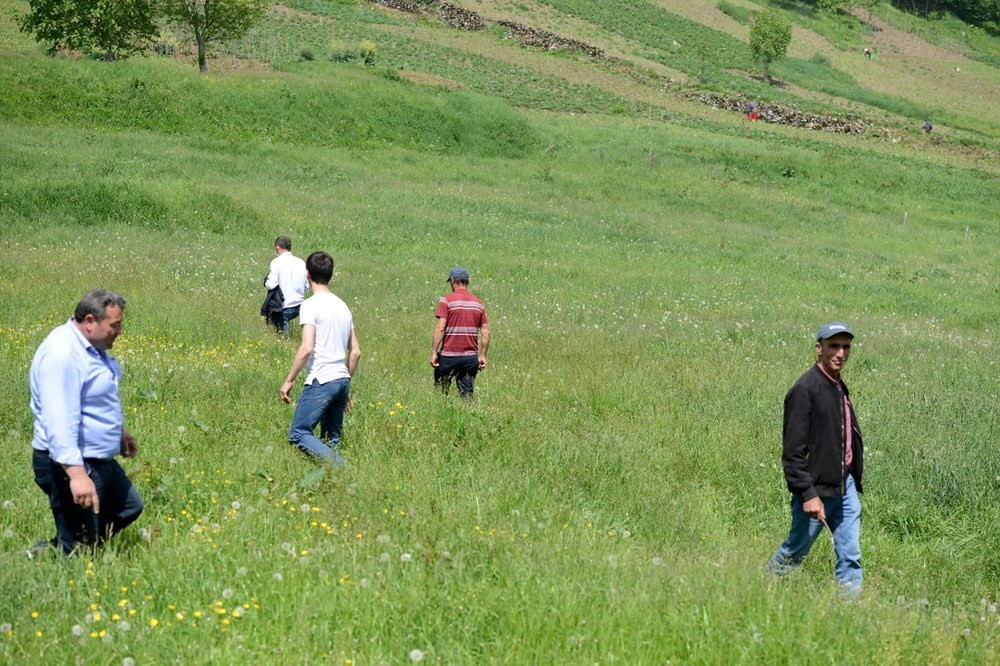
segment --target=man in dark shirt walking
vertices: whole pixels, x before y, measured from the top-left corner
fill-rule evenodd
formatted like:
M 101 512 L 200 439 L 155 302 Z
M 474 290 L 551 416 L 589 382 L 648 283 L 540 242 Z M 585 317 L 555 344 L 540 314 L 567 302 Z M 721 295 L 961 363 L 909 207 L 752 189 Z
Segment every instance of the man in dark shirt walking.
M 468 291 L 469 273 L 465 268 L 455 267 L 450 272 L 448 279 L 452 292 L 440 298 L 436 310 L 437 321 L 433 334 L 430 363 L 434 370 L 435 385 L 447 394 L 454 376 L 461 398 L 469 399 L 473 398 L 474 381 L 478 372 L 486 367 L 490 336 L 486 312 L 483 302 Z
M 836 555 L 836 577 L 846 590 L 855 593 L 860 592 L 862 581 L 860 542 L 860 505 L 858 494 L 862 492 L 863 446 L 861 431 L 841 373 L 849 356 L 854 335 L 844 323 L 832 322 L 819 328 L 816 344 L 818 363 L 800 377 L 786 395 L 784 403 L 783 446 L 782 462 L 791 499 L 792 524 L 789 536 L 769 561 L 767 570 L 777 575 L 786 574 L 802 563 L 824 526 L 832 532 Z

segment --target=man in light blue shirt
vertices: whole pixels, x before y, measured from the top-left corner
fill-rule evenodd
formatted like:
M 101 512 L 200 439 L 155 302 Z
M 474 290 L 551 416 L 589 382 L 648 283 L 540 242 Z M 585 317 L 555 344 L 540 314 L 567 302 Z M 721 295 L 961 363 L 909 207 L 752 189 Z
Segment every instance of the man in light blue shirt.
M 56 536 L 52 543 L 68 555 L 80 544 L 93 544 L 110 537 L 135 521 L 142 512 L 143 502 L 114 456 L 133 457 L 137 451 L 135 439 L 125 428 L 118 388 L 121 372 L 118 362 L 107 353 L 121 333 L 125 298 L 109 291 L 93 290 L 80 300 L 71 319 L 51 332 L 36 351 L 30 369 L 31 410 L 34 416 L 33 463 L 36 484 L 48 495 L 56 527 Z

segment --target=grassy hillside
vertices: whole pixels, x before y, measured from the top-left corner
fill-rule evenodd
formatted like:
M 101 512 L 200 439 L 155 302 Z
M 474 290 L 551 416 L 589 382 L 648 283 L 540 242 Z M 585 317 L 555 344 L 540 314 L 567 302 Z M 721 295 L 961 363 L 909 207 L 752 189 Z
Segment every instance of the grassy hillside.
M 462 663 L 995 663 L 1000 656 L 1000 546 L 997 381 L 991 348 L 1000 324 L 1000 198 L 994 107 L 973 118 L 963 97 L 943 93 L 934 103 L 968 126 L 923 137 L 903 113 L 865 106 L 885 131 L 850 137 L 746 121 L 676 95 L 702 85 L 660 31 L 602 13 L 600 3 L 462 2 L 464 7 L 607 46 L 617 63 L 521 47 L 494 28 L 474 34 L 366 4 L 296 0 L 197 75 L 189 60 L 152 58 L 114 64 L 48 57 L 0 19 L 0 381 L 0 502 L 0 656 L 10 663 Z M 148 506 L 139 523 L 92 557 L 27 560 L 23 550 L 51 530 L 46 501 L 30 481 L 27 369 L 36 346 L 87 289 L 100 285 L 127 295 L 126 331 L 113 350 L 126 369 L 120 392 L 141 455 L 125 465 Z M 788 531 L 787 498 L 779 462 L 781 401 L 790 383 L 811 364 L 814 329 L 829 319 L 846 319 L 859 334 L 846 374 L 866 436 L 865 591 L 857 602 L 842 598 L 833 582 L 831 546 L 822 538 L 800 572 L 775 582 L 761 568 Z M 345 428 L 346 469 L 324 475 L 285 443 L 292 410 L 277 397 L 297 342 L 276 339 L 257 315 L 273 237 L 290 234 L 297 255 L 325 248 L 338 262 L 333 287 L 353 309 L 363 355 Z M 451 265 L 466 265 L 489 313 L 494 342 L 472 406 L 433 393 L 428 362 L 433 309 Z M 657 0 L 640 10 L 727 43 L 714 4 L 685 9 Z M 807 107 L 862 108 L 799 84 L 772 94 Z M 773 93 L 720 60 L 705 85 Z M 376 67 L 322 59 L 366 38 L 379 44 Z M 852 57 L 823 26 L 802 21 L 838 68 Z M 909 78 L 933 87 L 936 60 L 916 65 Z M 997 70 L 971 59 L 960 66 L 991 82 Z M 873 94 L 926 103 L 882 81 Z

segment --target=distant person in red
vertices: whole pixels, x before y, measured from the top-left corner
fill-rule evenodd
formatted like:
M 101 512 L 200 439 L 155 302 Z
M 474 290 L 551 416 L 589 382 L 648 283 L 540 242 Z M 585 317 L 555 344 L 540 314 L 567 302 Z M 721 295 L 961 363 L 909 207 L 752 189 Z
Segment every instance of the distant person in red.
M 758 119 L 759 107 L 756 102 L 746 101 L 746 114 L 751 121 L 755 121 Z
M 430 363 L 434 370 L 435 386 L 447 394 L 454 376 L 461 398 L 472 399 L 475 378 L 478 372 L 486 367 L 490 335 L 485 307 L 482 301 L 468 291 L 469 273 L 465 268 L 457 267 L 450 270 L 448 281 L 453 292 L 440 297 L 435 314 L 437 322 L 434 328 Z
M 864 50 L 864 54 L 869 60 L 873 59 L 873 53 L 871 49 L 866 47 Z

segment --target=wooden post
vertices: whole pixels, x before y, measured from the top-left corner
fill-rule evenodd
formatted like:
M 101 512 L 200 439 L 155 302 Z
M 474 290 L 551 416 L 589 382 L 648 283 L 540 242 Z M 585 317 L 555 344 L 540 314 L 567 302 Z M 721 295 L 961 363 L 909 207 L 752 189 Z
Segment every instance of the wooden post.
M 599 160 L 603 160 L 603 147 L 599 147 L 598 150 L 598 158 Z
M 648 151 L 647 162 L 647 166 L 651 169 L 653 165 L 653 152 L 651 149 Z
M 716 170 L 715 166 L 713 166 L 711 176 L 714 181 L 716 174 Z
M 903 225 L 906 226 L 908 222 L 908 212 L 904 212 L 903 221 Z
M 970 232 L 970 230 L 968 226 L 967 226 L 965 230 L 965 234 L 964 238 L 966 242 L 969 240 Z

